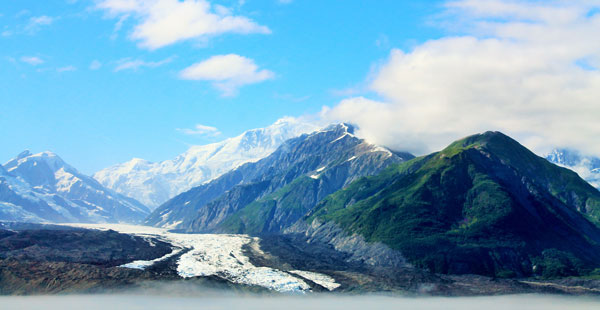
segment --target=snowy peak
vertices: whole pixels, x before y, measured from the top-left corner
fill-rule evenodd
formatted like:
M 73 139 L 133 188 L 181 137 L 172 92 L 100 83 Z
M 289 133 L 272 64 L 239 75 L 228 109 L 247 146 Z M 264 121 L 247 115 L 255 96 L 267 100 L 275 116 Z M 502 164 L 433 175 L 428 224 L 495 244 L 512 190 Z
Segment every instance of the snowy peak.
M 211 231 L 250 233 L 268 233 L 278 231 L 296 221 L 327 195 L 361 177 L 376 173 L 390 164 L 404 161 L 413 157 L 410 153 L 405 158 L 395 154 L 384 148 L 369 143 L 353 135 L 353 127 L 344 123 L 327 126 L 323 129 L 285 141 L 270 155 L 255 162 L 247 163 L 209 182 L 202 184 L 176 196 L 160 206 L 146 220 L 145 224 L 180 229 L 191 232 L 207 232 Z M 268 215 L 265 210 L 271 210 Z
M 0 220 L 66 221 L 103 222 L 138 222 L 148 214 L 149 210 L 138 202 L 104 187 L 94 179 L 79 172 L 74 168 L 66 163 L 56 154 L 48 151 L 35 154 L 25 151 L 5 164 L 0 171 L 0 203 L 7 208 L 0 210 Z
M 223 141 L 206 145 L 192 146 L 185 152 L 171 160 L 154 163 L 140 159 L 133 159 L 126 163 L 115 165 L 97 172 L 94 176 L 101 184 L 118 192 L 134 198 L 151 207 L 156 207 L 172 197 L 193 187 L 209 181 L 247 162 L 255 162 L 269 155 L 286 140 L 319 129 L 316 125 L 301 121 L 287 116 L 264 128 L 259 128 L 246 131 L 240 135 Z
M 35 154 L 31 154 L 28 150 L 21 153 L 15 158 L 6 163 L 4 166 L 9 173 L 16 175 L 22 178 L 30 184 L 34 186 L 51 186 L 56 183 L 55 175 L 59 170 L 72 172 L 78 174 L 77 170 L 67 164 L 56 154 L 48 151 Z
M 582 155 L 582 154 L 575 150 L 563 148 L 558 148 L 553 150 L 548 154 L 546 155 L 546 159 L 555 164 L 565 167 L 574 171 L 596 188 L 600 189 L 600 158 Z

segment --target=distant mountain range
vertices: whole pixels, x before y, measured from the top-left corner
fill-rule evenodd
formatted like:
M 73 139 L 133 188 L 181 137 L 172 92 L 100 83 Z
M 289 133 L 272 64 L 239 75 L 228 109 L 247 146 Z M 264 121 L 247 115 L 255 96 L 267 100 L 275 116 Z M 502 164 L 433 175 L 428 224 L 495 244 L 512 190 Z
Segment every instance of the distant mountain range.
M 300 121 L 293 118 L 284 118 L 265 128 L 249 130 L 236 137 L 227 139 L 217 143 L 199 146 L 193 146 L 189 150 L 173 159 L 155 163 L 140 159 L 136 159 L 104 169 L 95 173 L 93 177 L 105 186 L 127 196 L 132 197 L 143 203 L 152 210 L 169 199 L 191 188 L 216 178 L 225 173 L 247 162 L 255 162 L 269 155 L 286 140 L 319 129 L 316 125 Z
M 4 165 L 0 165 L 0 220 L 11 221 L 42 222 L 107 222 L 116 223 L 121 222 L 138 223 L 149 214 L 150 210 L 134 199 L 124 196 L 104 187 L 94 179 L 79 172 L 74 168 L 66 163 L 57 155 L 51 152 L 46 152 L 35 154 L 25 151 Z
M 600 158 L 589 156 L 583 156 L 578 151 L 562 148 L 564 149 L 555 149 L 546 156 L 546 159 L 556 164 L 570 169 L 578 173 L 582 178 L 586 180 L 596 188 L 600 189 Z
M 374 174 L 390 164 L 404 161 L 414 157 L 406 153 L 395 153 L 382 147 L 376 146 L 354 136 L 352 126 L 345 124 L 339 124 L 286 141 L 277 150 L 267 157 L 254 163 L 247 163 L 210 182 L 194 188 L 171 199 L 154 211 L 146 220 L 146 224 L 184 230 L 190 232 L 221 232 L 254 233 L 279 232 L 296 221 L 323 198 L 362 176 Z

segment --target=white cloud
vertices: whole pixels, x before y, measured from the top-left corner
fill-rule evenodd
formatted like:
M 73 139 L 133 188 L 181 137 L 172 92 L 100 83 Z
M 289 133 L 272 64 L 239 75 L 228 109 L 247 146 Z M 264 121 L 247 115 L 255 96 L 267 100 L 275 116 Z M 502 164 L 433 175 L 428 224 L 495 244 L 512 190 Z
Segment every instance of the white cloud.
M 97 7 L 107 11 L 114 16 L 123 16 L 130 15 L 136 17 L 139 22 L 134 28 L 130 36 L 132 40 L 140 41 L 139 46 L 150 49 L 156 49 L 182 41 L 192 39 L 206 39 L 210 37 L 226 33 L 238 33 L 242 34 L 259 33 L 266 34 L 270 33 L 269 28 L 260 25 L 245 17 L 232 15 L 229 9 L 219 5 L 212 6 L 207 0 L 186 0 L 182 1 L 174 0 L 102 0 L 97 3 Z
M 113 71 L 117 72 L 125 70 L 131 70 L 135 71 L 143 67 L 154 68 L 170 63 L 174 59 L 171 57 L 160 61 L 150 62 L 139 59 L 134 59 L 128 58 L 122 59 L 117 62 L 117 65 Z
M 217 136 L 221 134 L 221 133 L 216 127 L 208 126 L 200 124 L 196 124 L 193 129 L 188 129 L 184 128 L 184 129 L 179 128 L 175 129 L 187 135 L 194 135 L 213 136 Z
M 78 69 L 74 66 L 70 65 L 69 66 L 61 67 L 57 69 L 57 72 L 68 72 L 75 71 Z
M 409 51 L 393 50 L 387 62 L 380 66 L 369 86 L 383 98 L 381 102 L 360 98 L 347 99 L 331 109 L 323 109 L 322 118 L 333 120 L 345 120 L 357 123 L 362 134 L 375 142 L 421 154 L 441 148 L 453 140 L 477 132 L 488 130 L 501 130 L 542 154 L 554 145 L 577 148 L 587 153 L 600 155 L 600 100 L 600 40 L 596 40 L 600 25 L 600 14 L 590 14 L 600 3 L 591 1 L 547 2 L 524 2 L 489 0 L 466 0 L 447 2 L 448 14 L 456 24 L 444 19 L 443 24 L 460 34 L 426 42 Z
M 97 70 L 101 68 L 102 67 L 102 63 L 101 62 L 97 60 L 94 60 L 90 63 L 89 68 L 91 70 Z
M 47 26 L 52 24 L 55 20 L 55 18 L 43 15 L 44 16 L 31 17 L 29 20 L 28 24 L 24 28 L 26 32 L 30 33 L 34 33 L 38 31 L 42 26 Z
M 43 61 L 41 58 L 33 56 L 22 56 L 20 59 L 21 61 L 31 65 L 36 66 L 44 63 L 44 59 Z
M 220 90 L 224 96 L 232 96 L 236 94 L 239 87 L 250 84 L 258 83 L 270 79 L 274 77 L 274 73 L 265 69 L 260 70 L 253 60 L 236 54 L 230 54 L 226 55 L 217 55 L 198 63 L 194 64 L 180 72 L 181 79 L 212 81 L 214 87 Z

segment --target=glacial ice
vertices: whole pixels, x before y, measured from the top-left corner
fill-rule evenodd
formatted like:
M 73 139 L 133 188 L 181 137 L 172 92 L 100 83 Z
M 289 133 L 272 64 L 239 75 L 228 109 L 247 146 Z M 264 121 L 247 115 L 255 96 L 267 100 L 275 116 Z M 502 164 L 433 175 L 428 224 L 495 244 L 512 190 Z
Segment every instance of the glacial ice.
M 254 266 L 243 252 L 241 247 L 259 239 L 247 235 L 225 234 L 187 234 L 173 233 L 161 228 L 120 224 L 63 224 L 78 227 L 105 230 L 111 229 L 123 233 L 146 237 L 155 237 L 171 244 L 176 250 L 160 258 L 148 261 L 136 261 L 120 266 L 129 268 L 144 269 L 156 262 L 166 259 L 186 249 L 190 249 L 180 257 L 177 263 L 177 273 L 183 278 L 202 276 L 218 276 L 233 283 L 259 286 L 281 292 L 305 292 L 310 291 L 310 286 L 295 274 L 308 279 L 331 290 L 339 286 L 332 277 L 318 273 L 298 270 L 288 272 L 272 268 Z

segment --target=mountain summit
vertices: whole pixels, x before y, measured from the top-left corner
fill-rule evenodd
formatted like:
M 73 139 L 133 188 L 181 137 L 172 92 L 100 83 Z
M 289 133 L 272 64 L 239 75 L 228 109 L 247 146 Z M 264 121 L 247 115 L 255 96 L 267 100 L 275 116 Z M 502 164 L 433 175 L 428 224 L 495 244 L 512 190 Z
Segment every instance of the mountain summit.
M 0 219 L 15 221 L 52 222 L 125 222 L 134 223 L 138 222 L 148 214 L 149 210 L 136 200 L 126 197 L 104 187 L 91 177 L 82 174 L 73 167 L 64 162 L 59 156 L 51 152 L 44 152 L 35 154 L 25 151 L 6 163 L 0 170 Z
M 268 127 L 249 130 L 236 137 L 230 138 L 220 142 L 201 146 L 193 146 L 184 153 L 171 160 L 155 163 L 140 159 L 136 159 L 104 169 L 94 174 L 94 178 L 105 186 L 125 195 L 135 198 L 150 207 L 154 208 L 176 195 L 217 177 L 247 162 L 254 162 L 269 155 L 286 140 L 319 129 L 315 125 L 292 118 L 283 118 Z
M 323 198 L 362 176 L 375 174 L 392 163 L 397 163 L 414 157 L 405 153 L 394 153 L 382 147 L 371 144 L 353 135 L 353 126 L 346 124 L 337 124 L 284 142 L 275 152 L 265 158 L 253 163 L 247 163 L 212 181 L 198 186 L 171 199 L 157 209 L 148 218 L 145 224 L 182 229 L 191 232 L 225 232 L 248 233 L 279 232 L 299 219 Z

